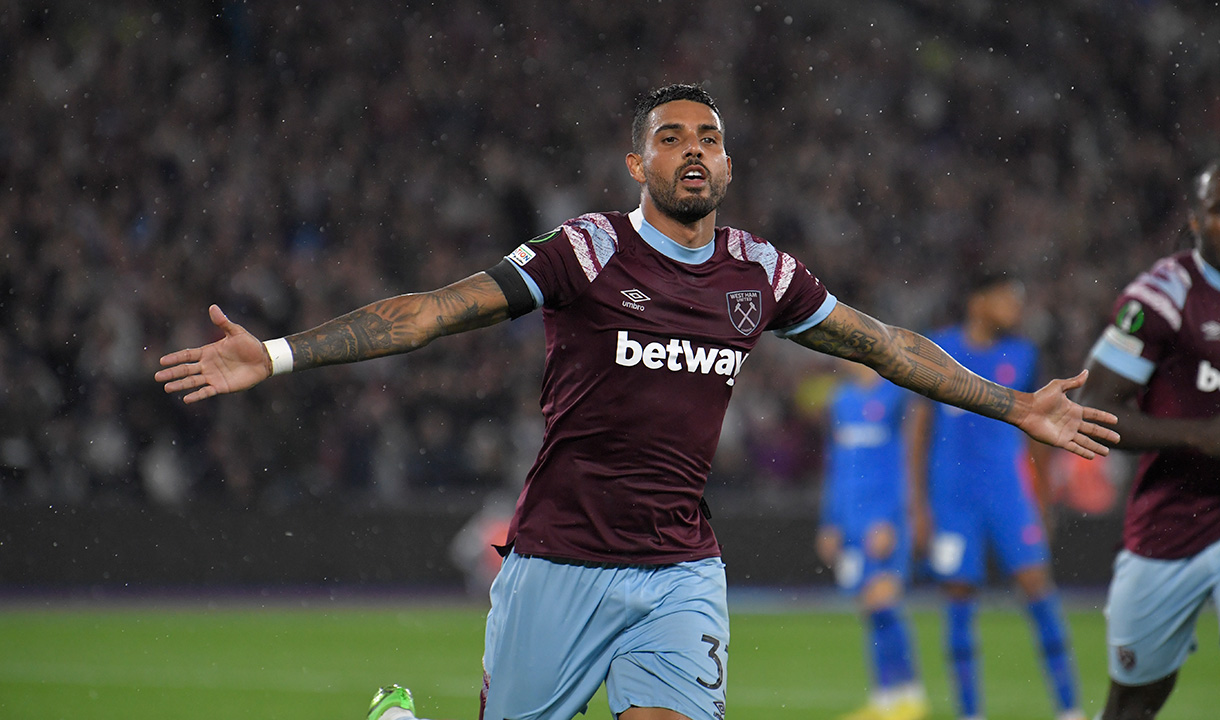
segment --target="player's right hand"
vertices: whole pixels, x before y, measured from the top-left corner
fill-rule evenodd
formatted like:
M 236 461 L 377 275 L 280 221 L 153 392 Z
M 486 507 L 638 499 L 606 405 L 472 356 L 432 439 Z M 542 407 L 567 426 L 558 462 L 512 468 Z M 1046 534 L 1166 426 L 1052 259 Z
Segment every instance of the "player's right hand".
M 155 374 L 156 381 L 164 383 L 166 393 L 191 391 L 182 398 L 188 404 L 226 393 L 237 392 L 252 387 L 271 375 L 271 363 L 269 355 L 261 342 L 241 326 L 228 320 L 218 306 L 214 304 L 209 307 L 210 320 L 225 334 L 220 340 L 201 347 L 184 349 L 163 356 L 159 361 L 164 368 Z
M 1202 432 L 1196 434 L 1196 440 L 1194 444 L 1195 449 L 1207 455 L 1215 457 L 1220 457 L 1220 415 L 1202 421 L 1204 428 Z

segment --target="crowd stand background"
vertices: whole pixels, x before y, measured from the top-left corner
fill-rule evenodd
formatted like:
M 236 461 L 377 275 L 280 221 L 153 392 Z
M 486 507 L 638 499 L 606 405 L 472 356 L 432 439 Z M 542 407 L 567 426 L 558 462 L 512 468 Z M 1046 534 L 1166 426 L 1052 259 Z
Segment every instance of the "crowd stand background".
M 639 194 L 623 168 L 635 94 L 668 81 L 702 81 L 722 105 L 735 176 L 720 222 L 750 229 L 802 258 L 838 297 L 889 322 L 925 330 L 952 318 L 964 275 L 983 265 L 1009 267 L 1024 278 L 1029 296 L 1026 331 L 1041 344 L 1047 376 L 1077 373 L 1113 296 L 1148 261 L 1183 243 L 1186 179 L 1220 149 L 1220 10 L 1215 2 L 1080 0 L 1040 3 L 854 0 L 850 2 L 514 2 L 463 0 L 436 2 L 111 2 L 10 0 L 0 12 L 0 504 L 76 505 L 209 503 L 266 510 L 319 501 L 390 507 L 428 498 L 513 493 L 539 444 L 538 384 L 544 347 L 538 314 L 495 328 L 444 340 L 414 355 L 274 379 L 251 392 L 187 407 L 151 380 L 161 353 L 214 339 L 205 308 L 213 302 L 261 338 L 297 331 L 387 294 L 430 289 L 490 266 L 519 243 L 585 211 L 632 209 Z M 820 410 L 830 364 L 774 339 L 753 352 L 737 389 L 711 483 L 713 494 L 763 500 L 816 498 L 822 436 Z

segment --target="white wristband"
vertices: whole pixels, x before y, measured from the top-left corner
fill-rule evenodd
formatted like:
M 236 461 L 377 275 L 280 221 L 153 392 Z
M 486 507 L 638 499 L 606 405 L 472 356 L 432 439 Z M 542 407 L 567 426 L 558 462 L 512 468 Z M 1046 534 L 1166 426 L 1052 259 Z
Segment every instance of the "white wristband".
M 284 374 L 288 373 L 292 371 L 294 362 L 292 350 L 287 340 L 283 338 L 279 338 L 263 342 L 263 344 L 270 357 L 272 365 L 272 376 Z

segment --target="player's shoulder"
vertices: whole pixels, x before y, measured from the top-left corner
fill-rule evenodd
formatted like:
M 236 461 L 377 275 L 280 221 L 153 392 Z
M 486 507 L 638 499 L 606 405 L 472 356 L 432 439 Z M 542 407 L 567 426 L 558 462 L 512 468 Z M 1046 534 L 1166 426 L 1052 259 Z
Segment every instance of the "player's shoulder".
M 965 328 L 959 325 L 937 327 L 930 330 L 926 333 L 928 338 L 944 349 L 961 346 Z
M 1159 259 L 1148 269 L 1136 276 L 1120 293 L 1116 311 L 1119 319 L 1129 316 L 1133 317 L 1149 312 L 1159 317 L 1176 330 L 1181 326 L 1181 315 L 1193 288 L 1200 284 L 1196 265 L 1191 251 L 1183 251 Z
M 748 231 L 726 226 L 717 228 L 717 235 L 722 238 L 728 255 L 736 261 L 756 266 L 764 272 L 777 300 L 783 296 L 800 267 L 795 257 L 782 251 L 769 241 Z
M 524 247 L 546 251 L 552 249 L 573 254 L 587 279 L 592 282 L 619 251 L 624 237 L 632 231 L 630 220 L 620 212 L 595 212 L 581 215 L 567 220 L 551 231 L 529 241 Z
M 554 236 L 562 232 L 570 242 L 581 240 L 604 241 L 612 244 L 617 247 L 625 227 L 630 228 L 630 222 L 624 214 L 616 212 L 593 212 L 570 218 L 549 234 Z
M 1024 335 L 1014 333 L 1004 336 L 1002 342 L 1006 345 L 1005 350 L 1009 352 L 1014 352 L 1026 355 L 1036 355 L 1038 351 L 1038 347 L 1034 340 Z
M 721 226 L 716 228 L 717 236 L 723 238 L 727 252 L 735 259 L 740 262 L 763 263 L 776 256 L 785 255 L 781 250 L 768 240 L 749 231 L 729 226 Z
M 1184 302 L 1184 297 L 1194 285 L 1195 263 L 1190 250 L 1172 254 L 1159 259 L 1148 269 L 1138 275 L 1130 284 L 1148 286 L 1168 296 L 1177 303 Z

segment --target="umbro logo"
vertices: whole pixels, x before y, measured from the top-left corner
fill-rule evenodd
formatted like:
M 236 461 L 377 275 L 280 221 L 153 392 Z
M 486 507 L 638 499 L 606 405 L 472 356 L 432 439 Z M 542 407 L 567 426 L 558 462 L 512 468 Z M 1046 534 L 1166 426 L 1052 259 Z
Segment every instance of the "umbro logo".
M 1212 320 L 1210 320 L 1202 324 L 1201 329 L 1204 340 L 1209 341 L 1215 341 L 1220 340 L 1220 322 Z
M 645 308 L 641 303 L 651 300 L 649 296 L 637 288 L 621 291 L 621 294 L 627 298 L 622 304 L 625 307 L 644 312 Z

